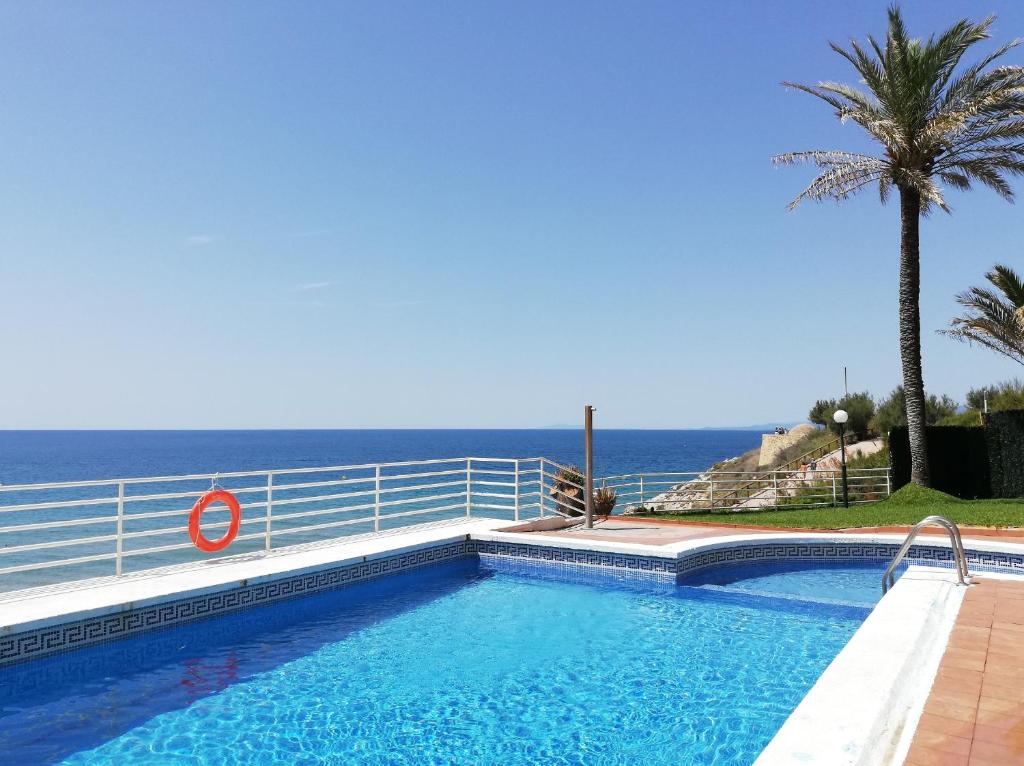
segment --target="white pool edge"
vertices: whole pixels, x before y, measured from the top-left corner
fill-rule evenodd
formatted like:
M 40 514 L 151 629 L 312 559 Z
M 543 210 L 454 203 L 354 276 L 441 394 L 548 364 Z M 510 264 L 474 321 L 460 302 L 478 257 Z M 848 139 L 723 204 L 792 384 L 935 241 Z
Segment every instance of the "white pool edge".
M 753 766 L 899 766 L 905 758 L 967 588 L 956 584 L 953 572 L 912 565 L 877 606 L 828 667 L 759 756 Z
M 143 571 L 120 579 L 102 578 L 95 586 L 50 592 L 14 591 L 0 598 L 0 637 L 110 614 L 120 613 L 206 594 L 217 593 L 285 578 L 422 550 L 467 540 L 476 532 L 487 530 L 508 522 L 475 519 L 461 524 L 412 530 L 397 535 L 380 537 L 353 542 L 339 541 L 338 545 L 275 550 L 269 553 L 248 554 L 209 560 L 205 565 L 157 573 Z
M 799 544 L 834 543 L 845 545 L 860 543 L 897 543 L 903 535 L 787 532 L 731 535 L 682 541 L 664 545 L 578 539 L 508 532 L 508 520 L 476 518 L 455 524 L 426 528 L 412 528 L 397 534 L 310 548 L 299 547 L 211 560 L 202 565 L 167 571 L 142 572 L 120 578 L 101 578 L 70 589 L 17 591 L 0 595 L 0 637 L 102 615 L 122 612 L 202 594 L 218 592 L 281 578 L 463 540 L 502 542 L 545 548 L 642 556 L 670 561 L 703 552 L 776 543 Z M 971 540 L 969 548 L 975 551 L 1001 551 L 1024 555 L 1024 545 Z M 947 538 L 923 540 L 931 547 L 950 547 Z

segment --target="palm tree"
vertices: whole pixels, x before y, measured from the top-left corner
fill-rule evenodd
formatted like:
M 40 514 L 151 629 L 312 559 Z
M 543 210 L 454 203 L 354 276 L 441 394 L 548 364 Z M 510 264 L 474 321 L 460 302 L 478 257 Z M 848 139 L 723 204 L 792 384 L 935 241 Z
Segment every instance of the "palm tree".
M 854 122 L 879 145 L 878 156 L 844 151 L 811 151 L 783 154 L 773 159 L 778 164 L 814 163 L 821 172 L 790 205 L 790 210 L 804 199 L 841 201 L 876 183 L 883 204 L 894 189 L 899 193 L 901 221 L 899 296 L 899 336 L 911 452 L 912 480 L 919 485 L 929 485 L 925 423 L 925 401 L 920 348 L 920 278 L 919 221 L 934 208 L 950 212 L 942 193 L 942 185 L 966 191 L 976 182 L 987 186 L 1007 200 L 1013 199 L 1007 176 L 1024 173 L 1024 66 L 990 66 L 1020 41 L 1012 41 L 961 70 L 960 61 L 971 46 L 988 38 L 993 16 L 977 24 L 962 19 L 940 35 L 923 40 L 909 38 L 900 10 L 894 6 L 888 10 L 888 29 L 884 46 L 869 36 L 867 47 L 851 40 L 849 51 L 833 43 L 831 48 L 853 65 L 864 88 L 825 81 L 812 86 L 790 83 L 783 84 L 817 97 L 833 108 L 841 122 Z
M 941 332 L 960 341 L 978 343 L 1002 354 L 1019 363 L 1024 365 L 1024 280 L 1011 268 L 1004 265 L 996 265 L 985 277 L 996 289 L 973 287 L 957 296 L 957 302 L 967 309 L 964 315 L 951 319 L 951 329 Z

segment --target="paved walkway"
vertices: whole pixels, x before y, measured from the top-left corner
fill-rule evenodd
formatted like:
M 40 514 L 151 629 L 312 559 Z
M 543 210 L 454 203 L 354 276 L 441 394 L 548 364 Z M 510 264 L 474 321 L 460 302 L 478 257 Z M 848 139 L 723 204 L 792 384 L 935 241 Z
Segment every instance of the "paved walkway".
M 627 517 L 597 520 L 593 529 L 587 529 L 581 526 L 568 529 L 531 533 L 548 537 L 605 541 L 610 542 L 615 541 L 651 545 L 667 545 L 686 540 L 719 537 L 753 532 L 758 533 L 778 532 L 787 530 L 750 529 L 726 526 L 673 524 L 666 522 L 653 522 L 631 519 Z
M 907 534 L 909 526 L 854 528 L 835 530 L 807 528 L 787 528 L 751 525 L 718 525 L 711 522 L 694 522 L 683 520 L 667 519 L 634 518 L 629 516 L 596 519 L 594 529 L 587 530 L 581 526 L 569 529 L 530 533 L 550 537 L 559 537 L 608 541 L 620 541 L 651 545 L 665 545 L 685 540 L 708 538 L 751 533 L 808 533 L 875 534 Z M 1003 529 L 960 526 L 964 540 L 980 540 L 1024 544 L 1024 528 Z M 946 537 L 945 529 L 926 528 L 920 531 L 922 535 Z
M 1014 581 L 977 578 L 965 597 L 904 766 L 1008 766 L 1024 763 L 1024 584 Z

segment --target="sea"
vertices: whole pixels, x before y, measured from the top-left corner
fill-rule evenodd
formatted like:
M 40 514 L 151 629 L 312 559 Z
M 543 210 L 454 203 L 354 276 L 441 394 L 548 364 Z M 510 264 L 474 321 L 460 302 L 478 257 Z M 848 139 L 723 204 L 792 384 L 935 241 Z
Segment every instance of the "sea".
M 367 430 L 208 430 L 0 431 L 0 484 L 42 483 L 254 470 L 294 468 L 463 457 L 547 458 L 563 464 L 583 464 L 584 436 L 580 429 Z M 599 429 L 594 432 L 595 475 L 599 476 L 637 472 L 700 471 L 721 460 L 740 454 L 759 445 L 762 431 L 730 430 L 657 430 Z

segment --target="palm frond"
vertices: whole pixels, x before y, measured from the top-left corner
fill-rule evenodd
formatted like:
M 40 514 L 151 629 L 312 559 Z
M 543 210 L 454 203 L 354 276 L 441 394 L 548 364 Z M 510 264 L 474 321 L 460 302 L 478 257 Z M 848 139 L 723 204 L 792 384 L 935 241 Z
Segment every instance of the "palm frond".
M 998 264 L 984 276 L 1004 295 L 1006 299 L 1018 312 L 1024 308 L 1024 280 L 1011 268 L 1002 264 Z
M 886 201 L 893 187 L 913 190 L 920 194 L 923 214 L 936 207 L 948 211 L 941 186 L 965 192 L 975 184 L 986 186 L 1008 201 L 1014 197 L 1009 178 L 1024 174 L 1024 66 L 994 66 L 1001 57 L 1021 44 L 1018 39 L 1000 46 L 964 69 L 961 62 L 974 45 L 988 39 L 993 17 L 974 23 L 964 19 L 925 40 L 911 38 L 898 7 L 888 10 L 888 29 L 884 42 L 869 36 L 865 45 L 853 40 L 845 47 L 830 42 L 831 49 L 851 64 L 864 87 L 830 81 L 808 86 L 788 81 L 785 85 L 818 98 L 830 106 L 841 121 L 850 121 L 861 127 L 884 150 L 868 164 L 858 164 L 864 156 L 837 152 L 798 152 L 775 157 L 776 165 L 809 162 L 825 169 L 789 206 L 793 207 L 804 199 L 845 199 L 871 182 L 877 180 L 880 200 Z
M 1024 364 L 1024 281 L 1012 268 L 998 263 L 985 277 L 997 290 L 978 287 L 973 287 L 957 296 L 957 302 L 966 309 L 963 315 L 952 318 L 950 328 L 940 332 L 961 342 L 976 343 Z
M 817 201 L 828 199 L 842 200 L 848 198 L 872 183 L 880 181 L 885 175 L 886 165 L 884 161 L 869 155 L 842 152 L 820 151 L 806 151 L 783 154 L 773 158 L 774 162 L 781 165 L 804 163 L 813 163 L 824 170 L 799 195 L 790 202 L 789 208 L 793 209 L 802 201 L 806 199 Z

